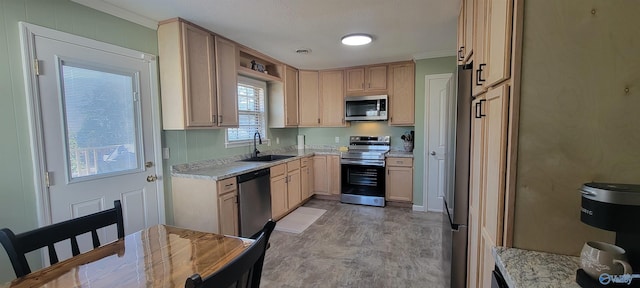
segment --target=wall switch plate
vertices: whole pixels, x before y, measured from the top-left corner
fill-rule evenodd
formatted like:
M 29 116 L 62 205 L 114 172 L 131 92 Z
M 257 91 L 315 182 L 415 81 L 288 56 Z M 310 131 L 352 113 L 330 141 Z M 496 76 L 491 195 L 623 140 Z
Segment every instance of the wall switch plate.
M 340 139 L 339 135 L 338 137 L 337 135 L 335 138 L 335 143 L 339 143 Z
M 166 160 L 169 159 L 170 159 L 170 148 L 166 147 L 162 148 L 162 158 Z
M 280 137 L 276 137 L 276 144 L 279 144 L 280 143 L 279 138 Z

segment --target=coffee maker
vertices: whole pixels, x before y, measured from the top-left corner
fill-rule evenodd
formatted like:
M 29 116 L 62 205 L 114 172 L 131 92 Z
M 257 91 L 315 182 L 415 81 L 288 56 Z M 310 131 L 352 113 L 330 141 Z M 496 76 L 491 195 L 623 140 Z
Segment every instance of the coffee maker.
M 640 273 L 640 185 L 603 183 L 592 183 L 584 183 L 581 189 L 582 194 L 581 207 L 581 221 L 591 226 L 611 231 L 616 232 L 616 236 L 615 245 L 619 246 L 625 249 L 629 262 L 633 269 L 634 273 Z

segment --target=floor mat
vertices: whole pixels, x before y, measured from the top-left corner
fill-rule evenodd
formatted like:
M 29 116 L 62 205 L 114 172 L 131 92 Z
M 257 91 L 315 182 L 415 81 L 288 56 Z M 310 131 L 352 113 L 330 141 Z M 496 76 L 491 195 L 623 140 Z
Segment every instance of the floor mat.
M 297 234 L 302 232 L 306 229 L 328 210 L 314 208 L 304 207 L 299 207 L 288 215 L 276 222 L 275 230 Z

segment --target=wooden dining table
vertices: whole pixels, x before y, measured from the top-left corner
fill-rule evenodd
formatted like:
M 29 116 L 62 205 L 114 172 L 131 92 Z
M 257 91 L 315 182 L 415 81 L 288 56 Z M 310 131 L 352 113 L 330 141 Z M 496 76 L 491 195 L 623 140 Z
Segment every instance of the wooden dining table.
M 0 286 L 0 288 L 29 287 L 110 287 L 183 287 L 187 278 L 198 272 L 203 278 L 215 272 L 243 252 L 252 244 L 254 240 L 196 231 L 164 225 L 157 225 L 128 235 L 124 238 L 57 263 Z

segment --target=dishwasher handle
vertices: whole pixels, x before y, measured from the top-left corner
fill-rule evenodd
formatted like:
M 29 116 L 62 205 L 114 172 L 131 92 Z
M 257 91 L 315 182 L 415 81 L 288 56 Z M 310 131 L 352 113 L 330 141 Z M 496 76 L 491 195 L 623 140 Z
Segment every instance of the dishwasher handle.
M 263 169 L 254 171 L 237 176 L 237 182 L 240 183 L 252 180 L 261 177 L 265 176 L 269 177 L 270 175 L 270 169 L 266 168 L 268 169 Z

